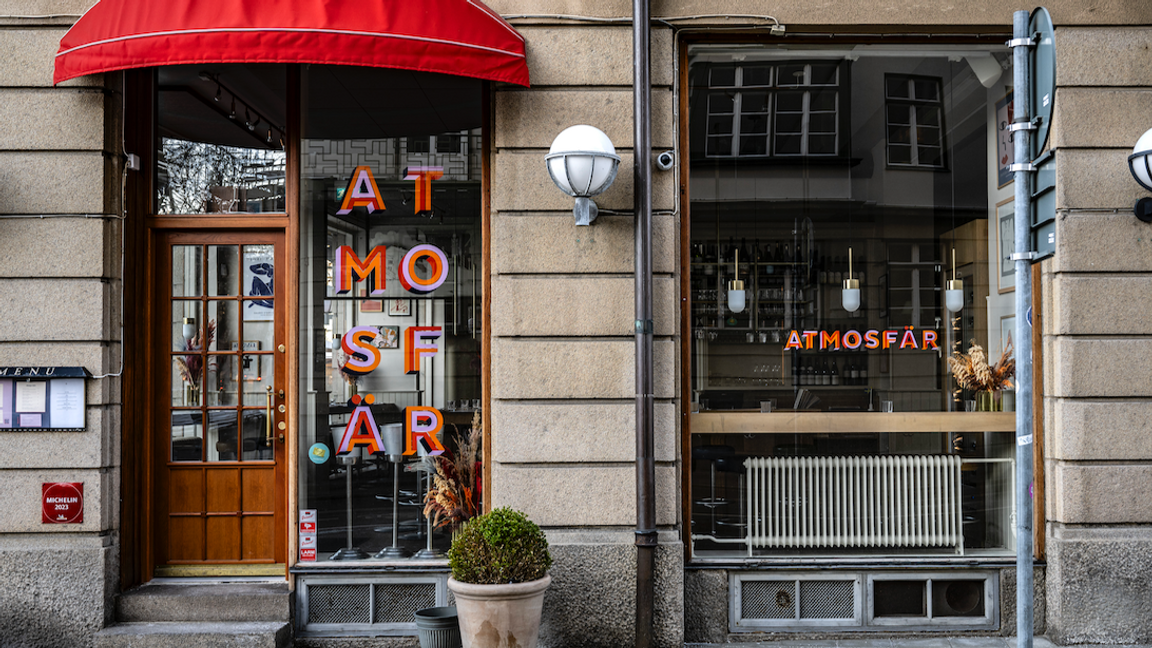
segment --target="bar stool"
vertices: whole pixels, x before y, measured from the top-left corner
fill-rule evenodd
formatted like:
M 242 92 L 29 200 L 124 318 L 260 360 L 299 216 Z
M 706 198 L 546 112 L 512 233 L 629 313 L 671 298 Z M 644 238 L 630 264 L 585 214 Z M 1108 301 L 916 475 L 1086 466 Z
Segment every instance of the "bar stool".
M 729 457 L 718 457 L 713 463 L 715 470 L 724 473 L 733 473 L 738 474 L 739 478 L 738 504 L 739 508 L 736 522 L 724 519 L 718 521 L 718 525 L 735 528 L 741 531 L 747 526 L 745 520 L 745 460 L 748 458 L 744 455 L 736 455 Z
M 723 458 L 731 458 L 735 456 L 735 451 L 732 446 L 722 445 L 703 445 L 692 448 L 693 461 L 709 461 L 710 467 L 710 488 L 709 497 L 694 502 L 709 509 L 711 513 L 711 535 L 716 536 L 716 508 L 728 504 L 727 500 L 716 496 L 716 461 Z

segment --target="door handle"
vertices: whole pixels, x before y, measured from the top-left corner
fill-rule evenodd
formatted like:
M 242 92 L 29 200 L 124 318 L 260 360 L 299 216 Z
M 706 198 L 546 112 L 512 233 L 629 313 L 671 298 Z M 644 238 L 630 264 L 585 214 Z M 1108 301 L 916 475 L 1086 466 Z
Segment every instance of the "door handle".
M 273 407 L 273 389 L 270 384 L 266 389 L 266 437 L 265 439 L 266 445 L 272 445 L 272 429 Z

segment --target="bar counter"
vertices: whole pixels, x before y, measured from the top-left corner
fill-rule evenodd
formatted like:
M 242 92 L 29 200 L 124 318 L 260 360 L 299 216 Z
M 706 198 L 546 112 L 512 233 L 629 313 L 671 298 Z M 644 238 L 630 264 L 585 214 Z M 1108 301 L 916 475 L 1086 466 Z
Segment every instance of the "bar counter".
M 689 420 L 691 434 L 768 434 L 855 433 L 868 432 L 893 433 L 988 432 L 1015 432 L 1015 412 L 828 412 L 780 410 L 765 414 L 754 410 L 725 410 L 691 413 Z

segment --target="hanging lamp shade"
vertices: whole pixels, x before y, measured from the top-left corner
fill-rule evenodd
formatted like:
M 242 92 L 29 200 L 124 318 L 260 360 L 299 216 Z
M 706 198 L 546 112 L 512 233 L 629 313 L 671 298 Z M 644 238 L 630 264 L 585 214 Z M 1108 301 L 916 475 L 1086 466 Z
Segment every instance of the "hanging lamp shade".
M 311 63 L 406 69 L 530 85 L 522 35 L 479 0 L 443 0 L 355 2 L 351 0 L 232 0 L 222 3 L 199 0 L 166 0 L 162 2 L 141 2 L 133 0 L 100 0 L 63 36 L 55 60 L 54 83 L 89 74 L 162 65 L 230 63 Z

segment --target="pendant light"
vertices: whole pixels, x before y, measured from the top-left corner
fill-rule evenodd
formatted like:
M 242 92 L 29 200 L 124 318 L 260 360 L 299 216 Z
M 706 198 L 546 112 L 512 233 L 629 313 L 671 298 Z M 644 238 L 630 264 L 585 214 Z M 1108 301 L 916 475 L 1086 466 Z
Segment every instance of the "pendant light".
M 738 262 L 739 249 L 735 248 L 735 258 L 734 279 L 728 283 L 728 296 L 727 301 L 729 310 L 734 313 L 741 313 L 745 308 L 746 295 L 744 289 L 744 282 L 739 279 Z
M 945 303 L 947 310 L 954 313 L 960 311 L 964 304 L 963 287 L 963 281 L 956 278 L 956 271 L 955 250 L 953 247 L 952 252 L 953 279 L 946 282 Z
M 842 295 L 842 300 L 843 308 L 848 312 L 856 312 L 859 308 L 861 303 L 859 281 L 853 277 L 852 266 L 852 247 L 848 248 L 848 263 L 849 267 L 848 276 L 843 282 Z

